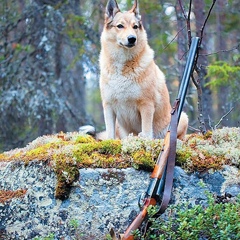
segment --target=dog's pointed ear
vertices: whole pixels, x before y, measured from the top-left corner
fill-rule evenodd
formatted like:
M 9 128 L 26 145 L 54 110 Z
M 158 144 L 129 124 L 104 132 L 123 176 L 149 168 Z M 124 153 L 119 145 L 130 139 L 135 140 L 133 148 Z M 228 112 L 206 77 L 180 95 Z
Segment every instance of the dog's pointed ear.
M 115 16 L 117 12 L 120 12 L 120 10 L 116 1 L 117 0 L 109 0 L 107 4 L 106 9 L 105 17 L 107 18 L 111 18 L 111 19 Z
M 135 17 L 136 16 L 138 20 L 141 20 L 141 16 L 139 12 L 139 5 L 138 0 L 135 0 L 134 3 L 134 4 L 130 11 L 131 12 L 135 13 Z

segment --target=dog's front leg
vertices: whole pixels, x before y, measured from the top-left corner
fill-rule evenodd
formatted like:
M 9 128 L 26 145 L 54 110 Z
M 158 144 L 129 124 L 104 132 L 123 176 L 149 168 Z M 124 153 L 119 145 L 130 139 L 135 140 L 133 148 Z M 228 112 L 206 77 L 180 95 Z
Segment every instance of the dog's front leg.
M 150 104 L 146 105 L 141 106 L 140 110 L 141 120 L 141 130 L 142 130 L 140 134 L 139 135 L 144 137 L 151 138 L 152 140 L 153 136 L 153 124 L 154 110 L 154 106 Z
M 115 129 L 116 119 L 116 115 L 111 106 L 107 104 L 104 107 L 104 116 L 106 128 L 107 136 L 108 139 L 115 139 Z

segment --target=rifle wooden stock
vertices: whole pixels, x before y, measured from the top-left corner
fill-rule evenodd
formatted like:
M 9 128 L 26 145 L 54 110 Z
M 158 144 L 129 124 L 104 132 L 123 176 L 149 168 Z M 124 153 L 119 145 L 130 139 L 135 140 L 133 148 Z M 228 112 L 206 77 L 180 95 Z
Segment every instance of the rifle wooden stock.
M 145 201 L 144 206 L 143 206 L 141 211 L 140 212 L 131 224 L 127 229 L 124 234 L 121 240 L 134 240 L 133 231 L 138 229 L 139 228 L 146 217 L 148 213 L 147 212 L 148 207 L 151 205 L 155 206 L 157 202 L 156 201 L 154 198 L 147 198 L 149 199 L 145 199 Z
M 156 178 L 160 179 L 161 178 L 163 174 L 164 168 L 166 164 L 170 149 L 170 131 L 168 131 L 164 139 L 164 141 L 162 149 L 160 154 L 159 155 L 153 171 L 151 175 L 151 178 Z
M 147 216 L 147 210 L 150 205 L 154 205 L 153 206 L 157 204 L 156 198 L 152 198 L 153 193 L 157 191 L 158 186 L 158 182 L 157 180 L 162 178 L 167 161 L 170 149 L 170 131 L 168 131 L 164 139 L 164 141 L 161 152 L 158 158 L 153 171 L 150 178 L 151 178 L 149 186 L 147 191 L 146 194 L 147 195 L 144 201 L 144 204 L 140 212 L 125 232 L 124 237 L 123 235 L 122 240 L 134 240 L 134 238 L 132 234 L 133 231 L 139 228 L 144 220 Z

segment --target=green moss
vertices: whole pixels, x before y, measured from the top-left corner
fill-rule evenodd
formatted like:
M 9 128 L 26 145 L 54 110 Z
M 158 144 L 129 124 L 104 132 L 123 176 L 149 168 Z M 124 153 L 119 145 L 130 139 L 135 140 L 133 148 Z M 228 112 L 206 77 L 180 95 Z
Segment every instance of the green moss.
M 97 153 L 93 153 L 91 156 L 91 157 L 93 160 L 94 161 L 93 166 L 99 168 L 97 167 L 105 168 L 109 168 L 114 167 L 115 163 L 115 160 L 113 156 L 107 156 L 103 154 Z
M 121 141 L 117 140 L 112 140 L 98 141 L 94 140 L 93 142 L 87 143 L 77 144 L 74 149 L 73 152 L 73 156 L 76 161 L 77 165 L 80 167 L 110 167 L 114 167 L 114 161 L 118 162 L 118 160 L 116 160 L 120 157 L 121 151 Z
M 5 154 L 1 153 L 0 156 L 0 161 L 4 161 L 6 158 Z
M 55 193 L 55 197 L 59 199 L 63 200 L 68 198 L 70 193 L 71 187 L 72 184 L 79 179 L 79 170 L 77 166 L 69 159 L 69 161 L 66 161 L 66 157 L 65 159 L 63 155 L 61 159 L 61 157 L 59 154 L 58 156 L 54 156 L 58 158 L 57 160 L 56 158 L 54 169 L 55 172 L 57 177 L 57 183 Z
M 76 161 L 76 164 L 80 167 L 78 168 L 91 167 L 94 162 L 92 158 L 91 159 L 91 155 L 89 156 L 88 154 L 84 153 L 81 154 L 77 155 L 79 154 L 74 155 L 74 157 Z
M 30 161 L 39 159 L 42 160 L 47 160 L 48 156 L 48 150 L 50 146 L 49 145 L 45 145 L 40 147 L 39 147 L 35 149 L 33 149 L 27 152 L 26 153 L 24 157 L 26 163 L 28 163 Z M 17 157 L 16 155 L 15 157 Z
M 121 149 L 122 151 L 121 145 L 121 141 L 119 140 L 105 140 L 101 142 L 100 141 L 99 148 L 99 152 L 103 154 L 109 154 L 114 155 L 121 154 Z
M 96 141 L 92 136 L 88 135 L 80 135 L 76 138 L 75 143 L 95 143 Z
M 197 156 L 191 158 L 191 162 L 189 165 L 193 168 L 190 170 L 195 171 L 203 171 L 207 169 L 220 169 L 221 167 L 224 163 L 224 158 L 222 157 L 218 157 L 215 155 L 210 155 L 208 152 L 204 151 L 200 151 Z
M 94 162 L 92 158 L 91 159 L 91 154 L 98 149 L 98 145 L 95 141 L 95 143 L 89 143 L 77 144 L 74 148 L 73 152 L 73 156 L 76 161 L 77 165 L 80 167 L 87 167 L 91 166 Z
M 145 170 L 149 171 L 153 170 L 155 163 L 155 162 L 153 158 L 151 153 L 144 150 L 139 150 L 132 154 L 132 155 L 136 168 Z
M 205 140 L 210 139 L 212 136 L 213 132 L 209 130 L 210 131 L 208 131 L 203 135 L 202 135 Z
M 88 154 L 88 155 L 92 153 L 93 151 L 97 151 L 99 147 L 98 143 L 96 142 L 94 143 L 84 143 L 75 145 L 73 151 L 73 155 L 77 160 L 80 156 L 81 159 L 81 155 L 84 154 Z
M 176 154 L 176 161 L 180 166 L 184 167 L 186 166 L 188 161 L 195 155 L 191 148 L 187 146 L 182 145 L 181 148 L 178 148 Z

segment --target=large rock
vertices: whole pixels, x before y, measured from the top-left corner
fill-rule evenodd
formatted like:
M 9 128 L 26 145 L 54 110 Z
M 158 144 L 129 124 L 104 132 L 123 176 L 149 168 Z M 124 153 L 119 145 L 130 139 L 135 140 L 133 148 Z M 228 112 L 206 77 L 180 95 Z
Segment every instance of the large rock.
M 0 239 L 33 239 L 37 237 L 43 237 L 50 236 L 55 239 L 97 239 L 104 239 L 110 227 L 123 231 L 138 212 L 138 197 L 146 190 L 149 180 L 149 173 L 129 168 L 120 170 L 116 169 L 80 169 L 80 177 L 79 181 L 75 183 L 71 190 L 69 198 L 63 201 L 55 199 L 54 195 L 56 183 L 56 176 L 51 167 L 42 162 L 33 161 L 26 166 L 22 163 L 4 162 L 0 163 L 0 189 L 9 190 L 14 191 L 18 189 L 27 189 L 26 193 L 23 197 L 13 198 L 5 202 L 0 204 Z M 174 186 L 172 197 L 171 204 L 176 204 L 187 201 L 193 204 L 206 204 L 206 199 L 205 191 L 208 190 L 218 195 L 228 193 L 234 196 L 240 193 L 240 186 L 239 173 L 237 168 L 225 165 L 221 171 L 187 174 L 181 167 L 175 167 Z

